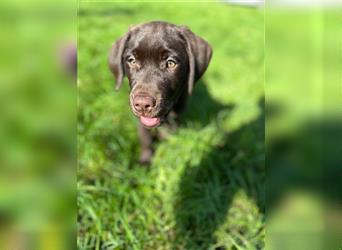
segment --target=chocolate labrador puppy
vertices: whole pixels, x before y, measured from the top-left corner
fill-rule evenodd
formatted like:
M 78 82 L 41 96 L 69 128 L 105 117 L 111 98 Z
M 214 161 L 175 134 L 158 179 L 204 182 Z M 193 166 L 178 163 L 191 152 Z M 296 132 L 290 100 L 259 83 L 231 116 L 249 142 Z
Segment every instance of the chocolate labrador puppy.
M 165 22 L 155 21 L 131 27 L 128 32 L 114 43 L 110 51 L 109 58 L 109 66 L 116 79 L 116 90 L 118 90 L 122 84 L 124 76 L 128 77 L 131 90 L 129 98 L 132 112 L 140 119 L 139 134 L 141 145 L 141 153 L 140 162 L 144 163 L 148 163 L 152 155 L 152 138 L 149 129 L 157 127 L 163 123 L 170 112 L 179 113 L 184 106 L 187 96 L 191 94 L 195 83 L 203 74 L 207 68 L 211 58 L 212 50 L 209 44 L 204 40 L 196 35 L 184 26 L 178 26 Z

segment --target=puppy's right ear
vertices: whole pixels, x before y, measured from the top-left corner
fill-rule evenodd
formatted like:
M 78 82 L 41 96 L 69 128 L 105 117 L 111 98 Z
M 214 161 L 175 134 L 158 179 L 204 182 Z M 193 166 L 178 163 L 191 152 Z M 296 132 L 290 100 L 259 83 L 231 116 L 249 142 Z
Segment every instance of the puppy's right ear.
M 110 50 L 108 63 L 109 61 L 109 67 L 111 71 L 114 75 L 116 79 L 116 85 L 115 90 L 119 90 L 122 84 L 125 73 L 124 74 L 124 69 L 123 62 L 122 58 L 126 43 L 128 38 L 128 34 L 126 34 L 126 35 L 118 39 L 112 46 Z

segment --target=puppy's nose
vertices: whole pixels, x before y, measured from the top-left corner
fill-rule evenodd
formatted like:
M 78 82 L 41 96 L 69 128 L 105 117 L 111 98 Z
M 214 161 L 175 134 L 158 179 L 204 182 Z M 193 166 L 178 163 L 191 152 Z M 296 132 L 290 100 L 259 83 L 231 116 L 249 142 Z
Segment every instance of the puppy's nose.
M 156 101 L 153 97 L 145 95 L 138 95 L 134 97 L 133 104 L 135 109 L 140 112 L 147 112 L 145 113 L 152 112 L 150 111 L 154 108 Z

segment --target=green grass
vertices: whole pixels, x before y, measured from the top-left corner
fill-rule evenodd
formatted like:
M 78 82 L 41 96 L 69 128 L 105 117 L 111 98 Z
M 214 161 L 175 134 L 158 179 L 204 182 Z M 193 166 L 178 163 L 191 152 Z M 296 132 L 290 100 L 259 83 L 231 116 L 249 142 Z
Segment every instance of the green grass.
M 78 94 L 78 249 L 185 249 L 189 250 L 212 249 L 263 249 L 265 230 L 264 171 L 263 65 L 263 14 L 261 10 L 220 4 L 104 3 L 81 3 L 79 11 L 78 36 L 79 59 Z M 125 33 L 130 25 L 152 20 L 165 20 L 173 23 L 186 25 L 212 45 L 215 54 L 204 77 L 195 87 L 194 92 L 182 117 L 179 129 L 166 139 L 155 144 L 155 155 L 149 169 L 138 164 L 139 148 L 136 127 L 138 122 L 128 108 L 128 84 L 118 92 L 114 92 L 114 79 L 108 70 L 107 59 L 109 48 L 118 37 Z

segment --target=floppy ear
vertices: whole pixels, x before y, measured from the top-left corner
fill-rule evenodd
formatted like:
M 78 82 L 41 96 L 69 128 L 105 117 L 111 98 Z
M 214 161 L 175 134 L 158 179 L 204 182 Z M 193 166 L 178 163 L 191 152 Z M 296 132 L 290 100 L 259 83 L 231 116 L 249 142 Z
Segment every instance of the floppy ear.
M 125 48 L 126 42 L 128 37 L 128 33 L 126 35 L 118 39 L 112 46 L 110 50 L 108 63 L 109 61 L 109 67 L 111 71 L 114 75 L 116 79 L 116 85 L 115 90 L 119 90 L 122 84 L 123 79 L 125 74 L 122 59 L 123 52 Z
M 185 39 L 187 43 L 187 50 L 189 61 L 189 70 L 188 87 L 188 91 L 189 95 L 191 95 L 195 82 L 200 79 L 206 70 L 210 61 L 212 54 L 212 50 L 210 45 L 203 39 L 196 35 L 192 32 L 186 27 L 182 26 L 185 35 Z

